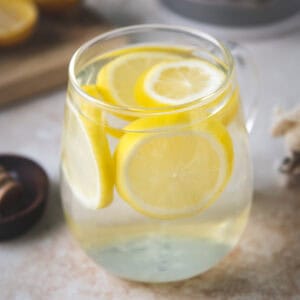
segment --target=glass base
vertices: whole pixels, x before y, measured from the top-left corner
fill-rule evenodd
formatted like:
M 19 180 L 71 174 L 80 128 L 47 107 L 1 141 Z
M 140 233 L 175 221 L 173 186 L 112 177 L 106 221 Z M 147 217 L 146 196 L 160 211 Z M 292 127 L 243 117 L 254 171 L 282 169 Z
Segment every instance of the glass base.
M 233 245 L 220 244 L 208 239 L 188 239 L 166 236 L 149 236 L 101 249 L 89 249 L 87 252 L 91 258 L 101 265 L 107 270 L 117 276 L 130 280 L 146 282 L 166 282 L 182 280 L 201 274 L 209 269 L 217 263 L 232 249 Z

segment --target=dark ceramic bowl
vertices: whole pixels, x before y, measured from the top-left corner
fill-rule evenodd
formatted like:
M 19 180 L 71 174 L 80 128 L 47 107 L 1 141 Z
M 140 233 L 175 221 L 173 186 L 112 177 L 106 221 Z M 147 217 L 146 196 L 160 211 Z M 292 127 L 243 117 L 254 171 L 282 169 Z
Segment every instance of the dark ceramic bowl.
M 20 199 L 21 207 L 15 212 L 7 216 L 0 216 L 0 240 L 13 238 L 25 232 L 37 222 L 41 216 L 45 208 L 48 192 L 48 178 L 45 172 L 38 164 L 31 160 L 20 156 L 12 155 L 0 155 L 0 164 L 17 180 L 23 185 L 23 192 L 22 199 Z

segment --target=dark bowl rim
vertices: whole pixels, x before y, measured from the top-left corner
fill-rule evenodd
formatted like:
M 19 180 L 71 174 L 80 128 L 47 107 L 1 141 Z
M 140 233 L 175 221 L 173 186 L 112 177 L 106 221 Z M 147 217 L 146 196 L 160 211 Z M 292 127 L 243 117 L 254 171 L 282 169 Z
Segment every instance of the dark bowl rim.
M 28 163 L 40 173 L 40 178 L 42 178 L 42 184 L 40 187 L 34 186 L 35 190 L 37 193 L 36 197 L 30 203 L 27 207 L 14 214 L 0 219 L 0 225 L 12 223 L 17 220 L 28 217 L 34 211 L 46 201 L 49 189 L 49 181 L 48 176 L 46 172 L 39 164 L 28 157 L 14 154 L 6 153 L 8 154 L 0 154 L 0 165 L 2 159 L 16 159 L 20 161 Z

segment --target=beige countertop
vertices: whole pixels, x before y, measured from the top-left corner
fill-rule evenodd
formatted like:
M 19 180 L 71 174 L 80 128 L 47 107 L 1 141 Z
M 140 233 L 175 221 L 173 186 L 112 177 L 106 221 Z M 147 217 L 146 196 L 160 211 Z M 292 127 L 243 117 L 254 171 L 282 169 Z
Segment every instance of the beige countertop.
M 59 195 L 58 180 L 59 150 L 65 91 L 58 91 L 29 100 L 25 103 L 0 110 L 0 153 L 12 152 L 26 155 L 40 162 L 46 169 L 51 180 L 51 190 L 47 209 L 41 221 L 27 234 L 15 240 L 0 243 L 0 300 L 55 299 L 104 299 L 140 300 L 181 299 L 250 299 L 300 299 L 300 190 L 286 190 L 277 183 L 276 165 L 283 155 L 282 142 L 273 140 L 269 135 L 272 108 L 276 105 L 290 107 L 300 103 L 300 17 L 298 24 L 289 32 L 268 39 L 252 40 L 247 43 L 259 67 L 263 92 L 261 99 L 260 112 L 251 139 L 255 178 L 255 190 L 253 207 L 249 223 L 240 242 L 233 252 L 216 267 L 202 275 L 192 279 L 176 283 L 166 284 L 144 284 L 125 281 L 112 276 L 92 262 L 80 249 L 67 231 L 63 217 Z

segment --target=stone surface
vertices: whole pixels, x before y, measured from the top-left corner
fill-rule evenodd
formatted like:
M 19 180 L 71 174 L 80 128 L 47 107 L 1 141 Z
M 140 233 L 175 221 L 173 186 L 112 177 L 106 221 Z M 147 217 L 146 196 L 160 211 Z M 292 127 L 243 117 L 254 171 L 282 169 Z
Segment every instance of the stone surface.
M 261 99 L 259 114 L 251 139 L 255 178 L 255 194 L 251 216 L 248 226 L 237 248 L 214 269 L 198 277 L 181 282 L 169 284 L 151 285 L 129 282 L 113 277 L 89 260 L 79 248 L 66 229 L 60 202 L 58 187 L 59 150 L 65 91 L 58 91 L 30 100 L 26 103 L 0 110 L 0 152 L 24 154 L 42 164 L 48 172 L 51 179 L 51 187 L 49 204 L 42 220 L 29 232 L 21 238 L 0 244 L 0 299 L 8 300 L 13 299 L 103 299 L 142 300 L 179 299 L 193 300 L 200 299 L 241 299 L 245 300 L 282 299 L 300 300 L 300 190 L 285 190 L 277 183 L 276 164 L 283 155 L 282 143 L 271 138 L 269 134 L 272 110 L 275 105 L 290 107 L 300 102 L 299 72 L 300 68 L 300 18 L 292 31 L 268 39 L 248 41 L 247 45 L 253 54 L 259 68 L 263 93 Z M 141 22 L 142 1 L 127 1 L 128 6 L 132 8 L 131 13 L 140 16 L 135 22 Z M 108 12 L 107 0 L 102 2 L 104 13 L 118 19 L 113 10 Z M 148 13 L 157 11 L 157 3 L 148 6 Z

